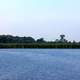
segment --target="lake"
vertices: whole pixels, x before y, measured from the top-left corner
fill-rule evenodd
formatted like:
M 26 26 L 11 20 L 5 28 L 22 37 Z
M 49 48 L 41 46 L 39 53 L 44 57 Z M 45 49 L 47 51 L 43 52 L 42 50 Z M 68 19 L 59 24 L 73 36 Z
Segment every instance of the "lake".
M 80 49 L 0 49 L 0 80 L 80 80 Z

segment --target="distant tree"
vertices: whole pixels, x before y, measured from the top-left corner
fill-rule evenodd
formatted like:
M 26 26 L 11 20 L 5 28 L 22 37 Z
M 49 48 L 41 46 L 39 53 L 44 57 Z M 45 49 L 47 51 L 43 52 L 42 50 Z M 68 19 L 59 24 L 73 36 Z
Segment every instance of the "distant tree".
M 63 34 L 59 36 L 62 38 L 59 40 L 64 40 L 65 35 Z
M 40 38 L 39 40 L 38 38 L 36 42 L 41 43 L 47 42 L 43 39 L 45 38 Z
M 71 44 L 73 42 L 69 41 L 67 42 Z
M 27 43 L 31 43 L 35 42 L 35 39 L 31 37 L 23 37 L 22 40 L 22 42 Z
M 57 39 L 54 41 L 57 43 L 60 41 Z
M 72 43 L 75 44 L 77 43 L 74 39 Z
M 63 34 L 61 35 L 60 36 L 60 41 L 59 42 L 63 43 L 67 43 L 68 42 L 64 37 L 66 36 Z

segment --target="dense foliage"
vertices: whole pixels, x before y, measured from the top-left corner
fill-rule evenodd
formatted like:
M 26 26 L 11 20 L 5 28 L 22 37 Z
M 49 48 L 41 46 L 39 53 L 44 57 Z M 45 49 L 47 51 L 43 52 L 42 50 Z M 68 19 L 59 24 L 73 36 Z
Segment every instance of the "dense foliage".
M 68 41 L 62 37 L 65 37 L 62 35 L 60 40 L 50 41 L 46 41 L 42 38 L 35 40 L 34 38 L 30 37 L 23 37 L 8 35 L 0 35 L 0 48 L 80 48 L 80 43 L 78 42 L 73 41 L 73 42 Z
M 17 36 L 5 35 L 0 35 L 0 43 L 31 43 L 35 42 L 34 38 L 30 37 L 21 37 Z

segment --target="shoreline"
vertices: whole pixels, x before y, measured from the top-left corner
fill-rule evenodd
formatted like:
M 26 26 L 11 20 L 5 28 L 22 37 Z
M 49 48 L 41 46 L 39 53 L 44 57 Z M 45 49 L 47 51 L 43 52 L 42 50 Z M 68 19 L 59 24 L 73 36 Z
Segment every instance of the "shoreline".
M 26 48 L 31 49 L 80 49 L 80 44 L 76 44 L 68 43 L 0 43 L 0 49 L 7 48 L 5 49 L 9 48 L 7 49 L 12 48 L 17 48 L 28 49 Z

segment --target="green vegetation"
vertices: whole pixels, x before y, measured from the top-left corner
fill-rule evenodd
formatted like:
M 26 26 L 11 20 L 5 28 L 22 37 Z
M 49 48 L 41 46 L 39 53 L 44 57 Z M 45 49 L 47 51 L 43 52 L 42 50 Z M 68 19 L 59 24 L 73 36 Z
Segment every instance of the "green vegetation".
M 55 41 L 46 41 L 42 38 L 35 40 L 34 38 L 30 37 L 23 37 L 8 35 L 0 35 L 0 48 L 80 48 L 80 42 L 76 42 L 74 41 L 72 42 L 65 39 L 65 35 L 60 35 L 60 39 L 56 39 Z

